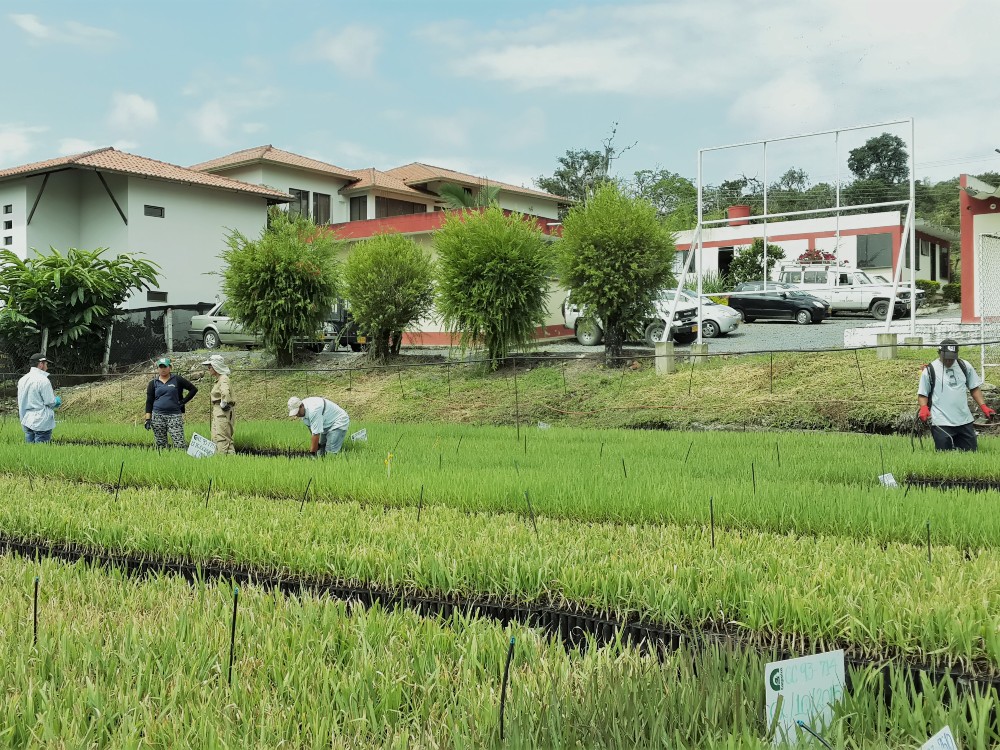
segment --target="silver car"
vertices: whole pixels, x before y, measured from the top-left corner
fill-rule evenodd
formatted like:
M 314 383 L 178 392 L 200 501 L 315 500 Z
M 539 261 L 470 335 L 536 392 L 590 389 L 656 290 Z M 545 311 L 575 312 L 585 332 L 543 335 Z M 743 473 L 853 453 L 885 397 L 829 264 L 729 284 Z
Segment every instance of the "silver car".
M 727 305 L 722 305 L 708 298 L 702 298 L 702 336 L 707 339 L 725 335 L 737 330 L 742 322 L 742 317 L 740 313 Z M 682 291 L 679 306 L 692 307 L 697 307 L 697 297 Z M 673 288 L 659 292 L 658 300 L 668 305 L 672 303 L 676 292 Z
M 262 345 L 262 338 L 259 332 L 248 331 L 238 324 L 235 319 L 230 317 L 226 309 L 226 301 L 218 302 L 207 314 L 193 316 L 188 334 L 196 340 L 200 340 L 204 348 L 211 350 L 216 349 L 223 345 L 253 347 Z M 335 341 L 338 333 L 337 327 L 331 320 L 324 324 L 322 331 L 318 332 L 315 340 L 302 342 L 303 345 L 316 351 L 322 351 L 325 346 Z

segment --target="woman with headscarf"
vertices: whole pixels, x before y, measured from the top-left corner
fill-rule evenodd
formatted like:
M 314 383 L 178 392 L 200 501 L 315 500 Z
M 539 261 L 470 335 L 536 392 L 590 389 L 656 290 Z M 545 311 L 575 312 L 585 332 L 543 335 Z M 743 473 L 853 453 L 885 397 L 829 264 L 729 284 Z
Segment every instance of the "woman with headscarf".
M 232 392 L 229 379 L 230 369 L 225 365 L 221 355 L 213 354 L 202 364 L 208 367 L 208 373 L 216 379 L 210 394 L 212 408 L 211 413 L 211 438 L 216 446 L 216 455 L 234 454 L 233 436 L 234 432 L 234 413 L 233 409 L 235 402 Z

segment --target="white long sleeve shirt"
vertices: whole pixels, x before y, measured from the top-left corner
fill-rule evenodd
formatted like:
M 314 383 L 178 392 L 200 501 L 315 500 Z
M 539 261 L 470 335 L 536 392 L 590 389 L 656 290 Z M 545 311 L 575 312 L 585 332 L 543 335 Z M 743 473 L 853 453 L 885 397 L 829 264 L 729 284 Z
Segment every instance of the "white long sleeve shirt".
M 48 431 L 55 428 L 55 397 L 48 373 L 33 366 L 18 382 L 18 405 L 20 421 L 23 426 L 29 429 L 37 431 Z
M 350 422 L 347 412 L 333 402 L 321 397 L 306 397 L 302 402 L 305 409 L 305 415 L 301 419 L 309 428 L 312 434 L 318 435 L 333 429 L 346 429 Z

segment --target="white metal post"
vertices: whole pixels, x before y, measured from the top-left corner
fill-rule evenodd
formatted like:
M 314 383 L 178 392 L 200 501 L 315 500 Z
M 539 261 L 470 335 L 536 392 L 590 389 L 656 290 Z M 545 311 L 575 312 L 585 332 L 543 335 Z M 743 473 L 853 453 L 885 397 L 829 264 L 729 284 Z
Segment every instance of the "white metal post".
M 700 346 L 703 342 L 702 322 L 703 264 L 703 253 L 701 228 L 703 217 L 703 194 L 701 189 L 703 172 L 703 155 L 700 149 L 698 153 L 697 176 L 699 187 L 697 209 L 697 221 L 698 235 L 697 256 L 696 260 L 697 266 L 698 319 L 697 342 Z M 668 322 L 668 326 L 673 324 L 673 317 Z M 679 289 L 675 299 L 679 298 Z
M 841 195 L 840 184 L 841 178 L 839 156 L 839 130 L 835 135 L 835 150 L 836 174 L 836 195 L 835 204 L 836 208 L 835 223 L 835 238 L 834 255 L 838 255 L 840 248 L 840 207 Z
M 765 294 L 768 287 L 768 266 L 767 259 L 768 255 L 767 238 L 767 216 L 768 212 L 767 191 L 767 141 L 763 141 L 763 213 L 765 218 L 763 220 L 763 285 Z
M 915 226 L 916 222 L 915 213 L 915 135 L 914 120 L 910 117 L 909 122 L 910 126 L 909 193 L 910 209 L 910 255 L 911 259 L 910 270 L 910 335 L 915 337 L 916 329 L 917 290 L 916 283 L 916 235 Z

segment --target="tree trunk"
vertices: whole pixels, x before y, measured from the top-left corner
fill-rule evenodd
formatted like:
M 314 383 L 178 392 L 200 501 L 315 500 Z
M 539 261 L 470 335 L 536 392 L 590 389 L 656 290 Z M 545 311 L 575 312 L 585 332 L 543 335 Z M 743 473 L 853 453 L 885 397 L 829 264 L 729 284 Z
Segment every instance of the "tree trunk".
M 624 333 L 620 324 L 614 317 L 610 316 L 603 319 L 607 321 L 604 333 L 605 349 L 605 365 L 608 367 L 616 367 L 620 366 L 624 342 Z

